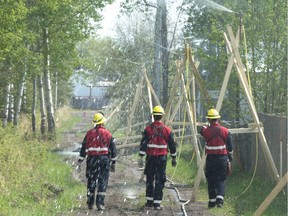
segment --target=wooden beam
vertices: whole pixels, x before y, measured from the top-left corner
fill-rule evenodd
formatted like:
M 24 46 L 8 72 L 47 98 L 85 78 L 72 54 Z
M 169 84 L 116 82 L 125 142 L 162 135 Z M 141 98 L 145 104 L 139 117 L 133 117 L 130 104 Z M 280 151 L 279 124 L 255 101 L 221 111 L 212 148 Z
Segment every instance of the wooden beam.
M 130 136 L 126 138 L 127 137 L 115 138 L 116 143 L 118 141 L 126 140 L 125 139 L 129 140 L 134 139 L 138 139 L 142 138 L 142 135 L 133 135 L 135 136 Z
M 152 113 L 153 109 L 153 104 L 152 99 L 151 90 L 147 84 L 147 86 L 148 95 L 149 105 L 150 113 Z M 151 121 L 154 122 L 154 118 L 152 114 L 151 117 Z
M 143 121 L 145 122 L 141 122 L 131 125 L 131 128 L 139 126 L 144 124 L 144 125 L 149 123 L 149 121 Z M 126 130 L 127 128 L 128 127 L 124 127 L 122 128 L 118 128 L 117 131 Z
M 174 108 L 172 114 L 168 117 L 170 118 L 166 120 L 169 122 L 172 122 L 176 115 L 179 109 L 179 107 L 180 107 L 183 100 L 183 95 L 181 94 L 178 101 L 177 102 Z
M 130 148 L 135 147 L 139 147 L 140 149 L 140 142 L 136 143 L 132 143 L 123 145 L 124 144 L 116 145 L 116 149 L 118 150 L 119 149 Z
M 196 137 L 195 125 L 195 121 L 194 121 L 192 112 L 188 99 L 188 95 L 185 87 L 185 83 L 183 74 L 181 74 L 181 80 L 182 84 L 183 92 L 186 102 L 186 112 L 187 112 L 190 123 L 192 136 L 193 137 L 192 140 L 194 146 L 194 150 L 196 154 L 197 164 L 198 168 L 200 165 L 201 160 L 200 153 L 198 146 L 198 143 Z
M 189 125 L 191 123 L 189 122 L 177 122 L 173 121 L 175 122 L 170 121 L 166 123 L 172 126 L 176 125 L 175 126 Z M 203 126 L 208 124 L 206 123 L 200 122 L 196 122 L 196 126 Z
M 119 104 L 119 105 L 116 106 L 116 107 L 107 118 L 107 121 L 116 113 L 119 111 L 121 106 L 124 101 L 123 99 Z
M 234 61 L 234 56 L 232 48 L 230 44 L 230 42 L 225 32 L 224 33 L 224 38 L 229 51 L 231 54 L 229 58 L 228 63 L 225 74 L 224 78 L 219 95 L 216 106 L 216 111 L 217 109 L 219 113 L 220 112 L 225 94 L 225 93 L 227 89 L 229 79 L 231 74 Z M 241 26 L 238 30 L 237 35 L 235 41 L 237 47 L 239 46 L 240 32 L 240 31 Z
M 146 81 L 147 83 L 147 85 L 151 92 L 157 104 L 157 105 L 161 105 L 160 101 L 153 88 L 152 84 L 151 84 L 149 79 L 148 77 L 145 69 L 143 69 L 143 73 Z
M 204 98 L 204 103 L 206 104 L 206 108 L 207 107 L 212 105 L 212 101 L 210 96 L 205 86 L 205 83 L 197 69 L 197 67 L 190 54 L 189 56 L 189 61 L 192 67 L 192 73 L 194 74 L 196 81 L 196 83 L 201 93 Z
M 162 121 L 165 123 L 167 119 L 169 119 L 172 103 L 176 95 L 178 89 L 177 85 L 179 84 L 181 73 L 180 74 L 180 69 L 181 61 L 176 61 L 177 71 L 176 76 L 175 74 L 174 80 L 172 84 L 172 85 L 169 97 L 165 110 L 166 115 L 163 116 Z
M 254 216 L 261 216 L 264 212 L 266 209 L 271 203 L 283 188 L 288 182 L 288 173 L 285 174 L 285 175 L 278 183 L 266 198 L 253 215 Z
M 131 110 L 130 111 L 128 114 L 128 123 L 126 131 L 126 138 L 128 138 L 129 134 L 131 133 L 131 129 L 132 119 L 134 115 L 134 113 L 136 109 L 138 101 L 139 101 L 141 89 L 144 81 L 144 77 L 142 75 L 140 82 L 138 84 L 135 95 L 134 94 L 134 98 Z M 127 141 L 127 139 L 126 139 L 125 144 Z

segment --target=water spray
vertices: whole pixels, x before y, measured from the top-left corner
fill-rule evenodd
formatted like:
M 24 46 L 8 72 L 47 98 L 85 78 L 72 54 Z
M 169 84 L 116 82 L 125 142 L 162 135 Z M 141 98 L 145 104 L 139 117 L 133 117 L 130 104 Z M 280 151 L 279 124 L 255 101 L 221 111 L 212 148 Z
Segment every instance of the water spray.
M 231 13 L 233 13 L 235 12 L 221 5 L 209 0 L 205 0 L 200 2 L 203 3 L 207 6 L 209 6 L 215 9 L 221 10 L 224 11 Z

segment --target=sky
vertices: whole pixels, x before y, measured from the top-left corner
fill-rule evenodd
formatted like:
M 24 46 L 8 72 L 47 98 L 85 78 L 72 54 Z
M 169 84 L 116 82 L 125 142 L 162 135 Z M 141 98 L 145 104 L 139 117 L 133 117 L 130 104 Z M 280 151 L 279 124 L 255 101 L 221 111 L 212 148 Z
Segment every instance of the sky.
M 102 29 L 100 29 L 96 32 L 101 36 L 108 36 L 112 34 L 113 34 L 113 28 L 117 19 L 117 15 L 119 14 L 120 10 L 120 2 L 124 1 L 122 0 L 116 0 L 111 4 L 107 5 L 103 11 L 102 14 L 104 17 L 104 18 L 101 22 Z

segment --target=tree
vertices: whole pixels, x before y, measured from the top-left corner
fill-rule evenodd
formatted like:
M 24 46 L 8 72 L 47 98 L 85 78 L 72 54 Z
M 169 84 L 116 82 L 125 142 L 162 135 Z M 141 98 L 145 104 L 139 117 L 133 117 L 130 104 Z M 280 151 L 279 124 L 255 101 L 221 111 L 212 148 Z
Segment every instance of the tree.
M 258 111 L 268 113 L 285 113 L 287 101 L 283 96 L 286 90 L 287 77 L 283 73 L 287 67 L 283 63 L 287 55 L 287 33 L 284 29 L 285 18 L 284 12 L 287 8 L 283 1 L 278 2 L 272 1 L 264 2 L 254 1 L 250 1 L 246 3 L 222 0 L 218 4 L 228 8 L 225 10 L 218 10 L 202 4 L 191 4 L 186 12 L 188 16 L 187 23 L 185 30 L 186 37 L 191 37 L 194 39 L 201 39 L 203 42 L 200 49 L 197 47 L 196 57 L 200 59 L 201 65 L 200 69 L 208 83 L 209 90 L 217 90 L 222 82 L 224 72 L 227 65 L 227 57 L 225 45 L 222 34 L 226 29 L 226 25 L 230 25 L 234 28 L 235 32 L 239 26 L 240 17 L 238 11 L 242 10 L 242 17 L 244 28 L 242 28 L 241 40 L 239 49 L 244 63 L 251 66 L 247 68 L 247 77 L 250 70 L 251 86 Z M 242 108 L 240 113 L 240 101 L 243 101 L 243 96 L 239 90 L 238 79 L 233 72 L 228 87 L 229 96 L 234 99 L 222 104 L 226 114 L 230 112 L 230 116 L 236 113 L 241 115 L 239 116 L 234 115 L 234 119 L 240 119 L 245 120 Z M 247 51 L 244 42 L 244 30 L 245 30 L 247 41 Z M 284 81 L 280 81 L 281 76 Z M 237 12 L 230 13 L 232 10 Z M 277 90 L 277 95 L 274 94 Z
M 67 90 L 71 91 L 71 85 L 57 88 L 56 83 L 51 82 L 57 76 L 51 76 L 51 73 L 58 73 L 57 79 L 58 83 L 68 82 L 69 79 L 77 62 L 76 46 L 78 42 L 89 37 L 94 31 L 94 24 L 90 21 L 98 22 L 101 18 L 99 12 L 106 4 L 111 3 L 111 0 L 96 1 L 84 0 L 79 0 L 73 1 L 67 0 L 59 1 L 53 0 L 49 1 L 31 0 L 14 0 L 16 1 L 0 1 L 0 14 L 2 18 L 0 26 L 0 47 L 1 51 L 0 56 L 0 72 L 3 79 L 0 83 L 0 88 L 8 90 L 0 92 L 0 103 L 1 107 L 11 108 L 10 114 L 14 113 L 12 110 L 14 102 L 10 105 L 12 97 L 16 95 L 16 109 L 14 123 L 17 127 L 22 101 L 24 88 L 33 94 L 26 94 L 36 96 L 36 90 L 35 81 L 38 76 L 39 80 L 39 85 L 44 88 L 39 88 L 41 115 L 42 115 L 41 132 L 45 132 L 46 115 L 43 109 L 45 103 L 48 120 L 48 130 L 52 133 L 55 129 L 53 99 L 53 87 L 59 91 Z M 35 120 L 36 98 L 28 97 L 24 104 L 32 105 L 33 127 L 35 129 Z M 56 97 L 63 102 L 68 100 L 62 97 L 64 96 L 69 97 L 72 93 L 67 93 L 60 97 Z M 5 109 L 5 119 L 8 121 L 9 110 Z M 12 84 L 16 87 L 18 91 L 11 91 Z M 45 89 L 45 98 L 42 92 L 40 92 Z M 44 87 L 42 84 L 42 78 L 44 78 Z
M 168 100 L 168 96 L 169 88 L 168 90 L 169 78 L 168 80 L 169 74 L 169 56 L 168 39 L 167 16 L 167 11 L 166 0 L 157 0 L 155 5 L 154 1 L 144 1 L 136 1 L 134 5 L 128 1 L 128 4 L 123 4 L 123 7 L 129 11 L 139 11 L 143 13 L 147 13 L 147 11 L 156 9 L 156 11 L 151 13 L 155 16 L 154 23 L 154 48 L 153 67 L 151 72 L 151 76 L 153 79 L 152 83 L 156 93 L 160 100 L 164 106 Z

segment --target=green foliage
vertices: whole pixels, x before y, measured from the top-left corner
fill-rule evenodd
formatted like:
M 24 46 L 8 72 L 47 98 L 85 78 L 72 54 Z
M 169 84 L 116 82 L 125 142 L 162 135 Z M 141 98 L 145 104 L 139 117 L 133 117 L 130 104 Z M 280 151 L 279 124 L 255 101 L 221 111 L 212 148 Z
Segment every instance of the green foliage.
M 0 34 L 0 62 L 6 59 L 8 57 L 5 55 L 12 55 L 11 51 L 12 52 L 16 52 L 15 51 L 16 48 L 23 43 L 23 29 L 24 31 L 23 21 L 27 12 L 24 2 L 20 0 L 15 0 L 17 1 L 1 1 L 0 4 L 0 14 L 1 18 L 0 29 L 1 29 Z
M 219 9 L 208 3 L 192 2 L 187 3 L 187 8 L 186 13 L 188 17 L 184 30 L 185 36 L 194 39 L 201 39 L 202 43 L 198 46 L 195 54 L 196 59 L 200 61 L 200 72 L 206 72 L 202 74 L 207 83 L 208 90 L 220 90 L 220 88 L 228 62 L 228 58 L 224 41 L 223 32 L 227 32 L 226 25 L 232 26 L 235 36 L 241 20 L 242 28 L 239 49 L 240 53 L 245 69 L 247 62 L 254 97 L 256 106 L 259 112 L 279 114 L 285 115 L 287 111 L 287 99 L 286 95 L 287 87 L 287 64 L 283 62 L 287 59 L 287 33 L 286 29 L 287 5 L 283 0 L 279 1 L 253 1 L 249 2 L 221 0 L 216 3 L 231 11 Z M 237 84 L 238 76 L 230 77 L 228 88 L 229 96 L 232 100 L 222 105 L 226 112 L 232 110 L 236 111 L 240 116 L 230 116 L 237 120 L 244 117 L 246 110 L 240 113 L 240 102 L 244 99 L 240 84 Z M 235 67 L 232 74 L 236 74 Z
M 31 107 L 32 101 L 32 80 L 43 71 L 43 55 L 45 48 L 43 41 L 43 30 L 47 28 L 49 44 L 48 52 L 50 61 L 50 72 L 53 83 L 54 74 L 58 74 L 57 78 L 58 82 L 58 104 L 62 105 L 68 103 L 72 93 L 72 86 L 62 84 L 67 83 L 79 61 L 76 48 L 76 44 L 95 33 L 96 25 L 101 19 L 99 12 L 105 5 L 111 3 L 111 0 L 92 1 L 88 0 L 78 0 L 74 1 L 68 0 L 58 1 L 54 0 L 48 1 L 34 0 L 36 1 L 17 0 L 13 1 L 0 1 L 0 14 L 2 18 L 0 25 L 0 74 L 2 78 L 0 82 L 0 89 L 2 90 L 0 96 L 0 108 L 4 109 L 6 93 L 4 90 L 8 84 L 14 84 L 15 90 L 11 90 L 15 98 L 19 98 L 18 89 L 23 74 L 27 72 L 27 78 L 25 82 L 27 102 L 27 107 Z

